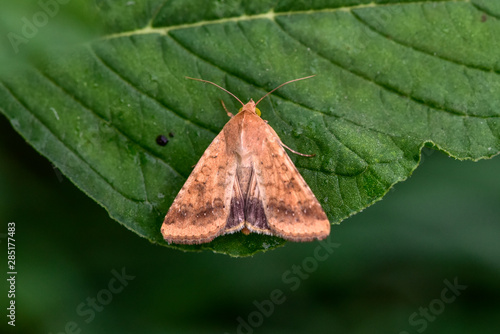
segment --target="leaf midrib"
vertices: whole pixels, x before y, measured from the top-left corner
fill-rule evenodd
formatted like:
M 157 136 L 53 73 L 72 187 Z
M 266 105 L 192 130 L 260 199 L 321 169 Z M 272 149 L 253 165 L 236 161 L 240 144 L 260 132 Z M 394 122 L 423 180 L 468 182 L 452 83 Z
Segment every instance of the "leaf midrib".
M 386 3 L 380 4 L 372 3 L 338 7 L 333 7 L 311 10 L 301 10 L 281 12 L 276 12 L 272 9 L 265 13 L 250 15 L 243 15 L 213 20 L 204 20 L 198 22 L 174 25 L 167 27 L 152 27 L 157 16 L 165 4 L 161 4 L 155 12 L 155 13 L 146 26 L 141 29 L 121 32 L 102 36 L 92 42 L 117 38 L 148 34 L 154 34 L 167 35 L 170 31 L 193 28 L 209 25 L 222 24 L 232 22 L 252 21 L 253 20 L 266 19 L 275 22 L 275 18 L 280 16 L 301 15 L 324 13 L 349 12 L 359 9 L 370 8 L 385 7 L 404 4 L 428 4 L 445 2 L 470 3 L 470 0 L 443 0 L 427 1 L 418 0 L 401 3 Z

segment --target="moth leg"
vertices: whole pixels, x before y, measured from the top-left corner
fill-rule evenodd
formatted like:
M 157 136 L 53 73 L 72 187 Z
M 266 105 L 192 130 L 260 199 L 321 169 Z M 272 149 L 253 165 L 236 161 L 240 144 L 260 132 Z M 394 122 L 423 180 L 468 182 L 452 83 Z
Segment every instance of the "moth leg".
M 316 155 L 314 154 L 305 154 L 295 151 L 294 150 L 290 148 L 282 142 L 280 141 L 281 146 L 285 147 L 287 149 L 291 152 L 301 156 L 309 157 L 313 157 Z
M 222 99 L 221 102 L 221 103 L 228 116 L 231 118 L 235 116 L 230 112 L 229 112 L 224 103 Z

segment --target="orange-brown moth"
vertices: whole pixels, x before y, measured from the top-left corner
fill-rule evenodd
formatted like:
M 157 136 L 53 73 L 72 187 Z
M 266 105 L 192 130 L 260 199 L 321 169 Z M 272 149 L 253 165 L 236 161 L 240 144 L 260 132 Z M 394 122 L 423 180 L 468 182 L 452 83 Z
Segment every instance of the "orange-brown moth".
M 274 130 L 260 116 L 260 112 L 256 105 L 275 90 L 288 83 L 313 77 L 310 76 L 289 81 L 280 85 L 265 95 L 255 103 L 252 99 L 245 105 L 235 95 L 214 83 L 200 79 L 193 79 L 212 84 L 225 91 L 237 99 L 243 106 L 235 116 L 225 110 L 231 118 L 206 150 L 175 199 L 166 216 L 160 231 L 167 242 L 181 244 L 199 244 L 209 242 L 218 236 L 241 231 L 246 234 L 253 232 L 278 236 L 289 241 L 308 241 L 325 239 L 330 233 L 330 223 L 321 206 L 285 151 L 284 147 L 298 154 L 283 144 Z

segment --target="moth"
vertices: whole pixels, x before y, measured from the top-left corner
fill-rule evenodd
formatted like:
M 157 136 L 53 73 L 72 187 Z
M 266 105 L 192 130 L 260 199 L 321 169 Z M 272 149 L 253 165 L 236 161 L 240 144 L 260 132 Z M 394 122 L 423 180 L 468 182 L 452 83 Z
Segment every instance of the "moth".
M 187 78 L 211 84 L 227 92 L 242 104 L 240 111 L 234 116 L 224 107 L 231 118 L 206 150 L 193 170 L 168 211 L 161 228 L 162 235 L 168 243 L 187 244 L 199 244 L 209 242 L 218 236 L 240 231 L 246 234 L 252 232 L 277 236 L 287 240 L 301 242 L 325 239 L 330 234 L 330 223 L 321 206 L 285 151 L 285 147 L 295 153 L 305 155 L 294 151 L 284 145 L 272 127 L 260 117 L 260 111 L 256 106 L 266 97 L 277 89 L 288 83 L 313 77 L 309 76 L 285 82 L 266 94 L 255 103 L 252 99 L 245 104 L 232 93 L 216 84 L 207 80 Z

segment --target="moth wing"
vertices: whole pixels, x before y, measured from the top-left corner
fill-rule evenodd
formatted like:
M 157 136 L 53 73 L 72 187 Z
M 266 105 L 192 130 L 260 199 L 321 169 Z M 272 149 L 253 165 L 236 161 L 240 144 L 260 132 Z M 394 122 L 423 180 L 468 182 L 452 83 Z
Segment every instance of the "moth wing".
M 258 191 L 259 197 L 257 201 L 262 203 L 262 207 L 256 206 L 256 210 L 263 210 L 268 227 L 273 234 L 291 241 L 311 241 L 316 239 L 320 240 L 326 238 L 330 232 L 330 223 L 320 204 L 307 184 L 285 151 L 278 136 L 272 128 L 266 124 L 260 128 L 263 133 L 262 146 L 258 147 L 261 153 L 253 155 L 253 164 Z M 262 233 L 266 233 L 263 229 Z
M 254 232 L 264 234 L 272 235 L 273 231 L 269 227 L 263 205 L 263 199 L 260 192 L 255 170 L 252 170 L 251 176 L 248 189 L 248 192 L 245 203 L 245 224 L 248 230 Z
M 167 213 L 161 229 L 162 234 L 165 240 L 170 243 L 189 244 L 198 244 L 208 242 L 223 233 L 227 223 L 234 230 L 236 224 L 233 222 L 243 221 L 243 217 L 240 217 L 239 212 L 244 212 L 234 202 L 233 206 L 235 211 L 233 214 L 230 206 L 235 185 L 237 162 L 234 154 L 226 154 L 226 139 L 222 130 L 206 150 L 181 189 Z M 241 206 L 245 205 L 241 200 Z

